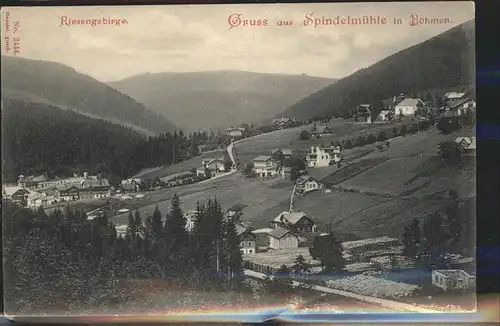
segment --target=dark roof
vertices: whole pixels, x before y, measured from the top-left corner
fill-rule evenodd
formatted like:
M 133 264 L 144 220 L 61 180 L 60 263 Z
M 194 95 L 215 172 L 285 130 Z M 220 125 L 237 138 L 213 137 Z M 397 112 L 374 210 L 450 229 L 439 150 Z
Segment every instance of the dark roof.
M 458 107 L 466 103 L 466 102 L 471 101 L 467 96 L 466 98 L 462 98 L 458 100 L 453 101 L 452 103 L 448 105 L 448 108 L 453 109 Z
M 316 126 L 316 130 L 311 132 L 314 133 L 320 133 L 318 134 L 325 133 L 330 133 L 331 131 L 331 129 L 327 126 Z
M 284 229 L 280 227 L 275 227 L 269 234 L 269 235 L 275 238 L 279 239 L 283 237 L 287 234 L 290 233 L 294 235 L 296 235 L 295 234 L 288 230 Z
M 64 192 L 68 191 L 73 188 L 78 191 L 79 190 L 76 186 L 72 185 L 60 185 L 62 186 L 57 186 L 53 188 L 56 189 L 60 191 L 60 192 Z

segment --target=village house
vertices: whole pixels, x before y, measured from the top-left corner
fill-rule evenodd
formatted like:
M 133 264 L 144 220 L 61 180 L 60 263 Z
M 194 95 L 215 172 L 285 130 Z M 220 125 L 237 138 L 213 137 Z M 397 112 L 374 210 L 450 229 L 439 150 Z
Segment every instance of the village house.
M 246 131 L 246 129 L 244 128 L 238 127 L 240 128 L 230 128 L 226 129 L 226 135 L 234 139 L 242 138 L 244 135 Z
M 276 155 L 280 153 L 286 158 L 284 159 L 291 159 L 293 156 L 293 151 L 290 149 L 274 149 L 276 150 L 272 150 L 271 155 L 272 156 Z
M 138 178 L 128 178 L 130 179 L 122 180 L 122 181 L 119 187 L 120 192 L 123 193 L 129 193 L 136 192 L 140 191 L 141 187 L 141 180 Z
M 274 250 L 287 249 L 294 249 L 299 247 L 299 241 L 298 236 L 289 230 L 280 227 L 276 227 L 268 234 L 269 238 L 269 247 Z
M 303 212 L 296 212 L 284 211 L 275 218 L 270 222 L 270 228 L 284 228 L 296 233 L 304 233 L 317 232 L 318 228 L 317 224 Z
M 305 175 L 299 177 L 296 181 L 296 192 L 299 194 L 304 194 L 312 191 L 319 190 L 323 189 L 323 185 L 321 183 L 311 176 Z
M 26 189 L 19 187 L 13 186 L 9 186 L 11 187 L 4 187 L 2 190 L 2 199 L 7 199 L 11 201 L 12 202 L 20 204 L 24 206 L 26 203 L 28 199 L 30 193 L 31 192 Z
M 294 118 L 286 117 L 282 117 L 280 118 L 272 120 L 274 129 L 285 129 L 291 126 L 295 123 L 295 119 Z
M 27 177 L 23 175 L 20 175 L 18 179 L 18 186 L 29 190 L 33 190 L 41 188 L 41 186 L 44 182 L 48 181 L 47 175 L 31 176 Z
M 195 210 L 189 210 L 185 212 L 184 213 L 184 217 L 186 221 L 186 223 L 185 228 L 188 233 L 192 232 L 194 229 L 196 221 L 196 217 L 197 211 Z
M 326 126 L 327 125 L 319 126 L 313 125 L 313 126 L 310 132 L 310 136 L 312 137 L 319 138 L 332 135 L 332 131 L 330 127 Z
M 220 174 L 224 172 L 225 172 L 225 167 L 224 160 L 220 158 L 215 158 L 211 159 L 203 159 L 202 162 L 202 166 L 196 170 L 196 172 L 197 176 L 212 177 Z
M 62 185 L 54 187 L 54 191 L 55 197 L 63 200 L 64 201 L 75 201 L 79 199 L 79 190 L 76 186 L 66 185 Z
M 462 153 L 466 155 L 475 155 L 476 153 L 476 137 L 456 137 L 455 142 L 459 147 Z
M 372 109 L 372 105 L 370 104 L 361 104 L 356 108 L 355 113 L 356 111 L 356 116 L 355 120 L 358 122 L 363 122 L 370 123 L 372 122 L 371 113 Z
M 440 288 L 444 291 L 465 290 L 475 287 L 476 279 L 475 275 L 470 275 L 466 272 L 462 270 L 432 270 L 432 282 L 433 286 Z
M 285 180 L 291 180 L 291 176 L 292 168 L 290 167 L 283 167 L 281 170 L 281 175 L 284 181 Z
M 445 94 L 443 107 L 439 108 L 439 111 L 443 113 L 443 115 L 448 116 L 452 115 L 455 116 L 460 116 L 466 114 L 470 111 L 476 108 L 476 103 L 464 93 L 453 92 Z
M 381 121 L 389 121 L 393 119 L 394 117 L 394 112 L 390 110 L 382 110 L 379 112 L 378 119 Z
M 252 254 L 256 253 L 256 235 L 252 233 L 251 229 L 247 226 L 244 225 L 240 223 L 239 222 L 236 226 L 236 232 L 237 234 L 240 238 L 240 252 L 245 255 L 246 254 Z
M 55 204 L 56 200 L 54 196 L 47 196 L 45 193 L 33 192 L 31 193 L 30 193 L 27 200 L 27 205 L 25 205 L 29 208 L 35 208 L 48 205 Z
M 443 101 L 445 105 L 448 105 L 456 101 L 462 100 L 463 99 L 467 97 L 467 94 L 464 92 L 458 92 L 452 91 L 454 92 L 447 92 L 443 97 Z
M 420 99 L 410 98 L 406 98 L 403 100 L 395 106 L 394 112 L 395 116 L 414 116 L 415 112 L 419 109 L 425 106 L 424 102 Z
M 274 161 L 271 157 L 272 156 L 259 156 L 253 160 L 253 169 L 255 174 L 260 177 L 264 178 L 268 177 L 272 177 L 278 174 L 277 164 Z
M 341 150 L 339 146 L 322 147 L 320 146 L 311 146 L 311 152 L 306 155 L 306 162 L 308 167 L 324 167 L 340 162 L 341 158 L 340 152 Z
M 108 198 L 111 196 L 111 187 L 108 180 L 104 178 L 93 178 L 89 177 L 85 174 L 83 178 L 80 178 L 78 183 L 71 184 L 59 185 L 53 188 L 55 199 L 61 199 L 65 201 L 84 200 L 90 200 Z

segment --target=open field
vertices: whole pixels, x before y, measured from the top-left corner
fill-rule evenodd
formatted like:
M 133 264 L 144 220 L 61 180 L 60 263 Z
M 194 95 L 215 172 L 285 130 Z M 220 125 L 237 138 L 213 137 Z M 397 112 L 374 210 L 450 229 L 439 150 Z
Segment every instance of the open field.
M 335 166 L 318 169 L 310 169 L 311 174 L 323 178 L 332 173 L 340 173 L 351 164 L 365 165 L 363 169 L 353 169 L 357 172 L 347 178 L 340 178 L 331 193 L 313 192 L 303 196 L 296 196 L 294 200 L 294 208 L 306 213 L 321 225 L 331 224 L 335 232 L 361 237 L 390 236 L 399 237 L 403 228 L 414 218 L 419 218 L 446 205 L 446 191 L 450 189 L 457 190 L 462 199 L 470 198 L 474 201 L 475 167 L 461 168 L 434 169 L 432 160 L 436 160 L 439 143 L 446 140 L 453 140 L 457 135 L 441 135 L 436 129 L 432 128 L 426 131 L 390 140 L 391 146 L 378 151 L 375 144 L 344 151 L 344 164 L 340 169 Z M 236 204 L 246 205 L 242 219 L 250 221 L 256 227 L 267 227 L 269 221 L 283 211 L 288 210 L 292 184 L 277 178 L 264 181 L 243 178 L 239 172 L 216 180 L 209 180 L 204 183 L 165 189 L 146 194 L 143 198 L 126 201 L 121 208 L 139 209 L 143 217 L 151 213 L 157 205 L 164 215 L 170 209 L 170 200 L 175 192 L 180 198 L 185 210 L 194 209 L 197 201 L 203 201 L 210 197 L 218 197 L 224 210 Z M 239 157 L 245 156 L 249 159 L 278 147 L 292 147 L 295 142 L 300 142 L 295 135 L 298 129 L 287 129 L 246 139 L 236 144 Z M 119 225 L 127 223 L 127 213 L 113 217 L 114 222 Z M 274 137 L 275 141 L 263 140 L 268 137 Z M 259 149 L 259 143 L 268 147 Z M 473 214 L 473 209 L 467 209 L 468 213 Z M 362 161 L 372 164 L 356 163 Z
M 149 178 L 162 178 L 169 175 L 183 172 L 188 171 L 193 168 L 197 168 L 201 166 L 201 160 L 209 158 L 219 158 L 225 154 L 225 150 L 213 150 L 215 151 L 205 152 L 200 155 L 181 162 L 177 163 L 173 165 L 154 168 L 144 170 L 135 175 L 145 177 L 146 176 Z
M 297 151 L 309 151 L 310 146 L 324 144 L 328 144 L 333 141 L 350 137 L 367 132 L 373 132 L 382 129 L 390 128 L 388 126 L 396 126 L 396 122 L 388 124 L 360 124 L 348 123 L 341 119 L 336 119 L 327 124 L 333 131 L 332 135 L 318 139 L 300 140 L 299 136 L 302 130 L 310 131 L 313 125 L 307 125 L 294 128 L 286 129 L 241 140 L 235 145 L 238 156 L 240 160 L 243 164 L 249 162 L 258 156 L 265 155 L 271 155 L 272 150 L 280 148 L 288 148 Z
M 170 200 L 176 192 L 182 202 L 184 210 L 188 210 L 195 209 L 197 200 L 202 202 L 209 198 L 217 197 L 220 202 L 223 209 L 227 209 L 236 204 L 240 204 L 249 205 L 244 210 L 243 219 L 247 219 L 253 221 L 263 221 L 263 226 L 267 226 L 270 217 L 265 214 L 270 211 L 276 211 L 276 215 L 288 207 L 288 199 L 290 196 L 291 187 L 286 188 L 273 186 L 283 181 L 279 179 L 274 179 L 265 181 L 245 179 L 240 173 L 235 173 L 226 178 L 222 178 L 201 184 L 196 184 L 160 190 L 149 194 L 139 200 L 133 200 L 128 203 L 129 208 L 141 207 L 138 209 L 143 218 L 148 214 L 152 213 L 157 204 L 162 213 L 165 214 L 170 210 Z M 127 214 L 121 214 L 113 218 L 114 222 L 118 225 L 127 223 Z

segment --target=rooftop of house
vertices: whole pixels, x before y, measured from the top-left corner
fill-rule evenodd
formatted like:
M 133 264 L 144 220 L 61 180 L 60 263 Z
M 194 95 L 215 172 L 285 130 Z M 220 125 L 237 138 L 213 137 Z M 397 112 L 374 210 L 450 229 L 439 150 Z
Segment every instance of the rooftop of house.
M 418 104 L 419 103 L 424 103 L 420 100 L 422 99 L 406 98 L 396 105 L 396 107 L 409 106 L 414 106 Z
M 20 187 L 14 186 L 10 186 L 12 187 L 5 187 L 2 189 L 2 193 L 6 196 L 11 196 L 17 192 L 18 191 L 23 189 L 25 189 Z
M 476 148 L 476 137 L 457 137 L 455 140 L 456 143 L 463 149 L 471 149 L 475 150 Z
M 134 190 L 136 188 L 136 184 L 132 183 L 128 183 L 124 184 L 121 184 L 120 187 L 125 190 Z
M 236 127 L 234 128 L 227 128 L 226 130 L 227 132 L 238 131 L 244 132 L 245 130 L 245 128 L 240 127 Z
M 298 177 L 296 181 L 296 182 L 300 184 L 300 183 L 309 182 L 307 181 L 319 182 L 311 176 L 307 175 L 303 175 L 299 177 Z
M 269 160 L 271 160 L 271 156 L 260 156 L 256 158 L 252 161 L 265 162 Z
M 453 270 L 449 269 L 450 270 L 434 270 L 435 273 L 438 273 L 443 275 L 447 277 L 451 277 L 453 278 L 457 277 L 461 274 L 468 277 L 473 276 L 474 275 L 470 275 L 466 272 L 462 270 L 454 269 Z
M 278 228 L 274 228 L 270 233 L 269 231 L 269 236 L 279 239 L 290 233 L 290 234 L 295 235 L 295 234 L 290 231 L 283 228 L 277 227 Z
M 316 126 L 316 130 L 311 132 L 316 133 L 322 134 L 320 133 L 326 133 L 331 132 L 331 129 L 327 126 Z
M 384 237 L 370 238 L 359 240 L 343 242 L 342 245 L 345 250 L 353 249 L 365 246 L 376 244 L 391 243 L 396 242 L 399 240 L 386 236 L 382 236 Z
M 445 100 L 446 99 L 457 99 L 462 97 L 466 95 L 466 93 L 460 92 L 449 92 L 444 95 Z
M 273 221 L 276 222 L 287 222 L 293 225 L 297 223 L 300 219 L 308 216 L 303 212 L 292 212 L 284 211 L 276 217 Z
M 53 188 L 56 189 L 60 191 L 61 192 L 65 192 L 70 190 L 71 189 L 78 191 L 79 190 L 76 186 L 72 185 L 60 185 Z
M 287 156 L 291 156 L 293 153 L 294 152 L 290 149 L 276 149 L 272 151 L 272 155 L 273 154 L 279 151 L 280 152 L 284 155 Z
M 257 229 L 252 231 L 253 234 L 268 234 L 274 229 L 270 228 L 260 228 L 262 229 Z
M 454 109 L 472 100 L 467 97 L 464 98 L 460 98 L 448 104 L 447 107 L 450 109 Z

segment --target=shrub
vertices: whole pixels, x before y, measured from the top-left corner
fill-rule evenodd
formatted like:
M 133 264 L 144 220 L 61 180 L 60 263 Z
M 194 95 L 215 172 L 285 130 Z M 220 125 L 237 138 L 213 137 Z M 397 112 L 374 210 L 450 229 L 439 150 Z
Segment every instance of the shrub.
M 453 141 L 444 141 L 446 142 L 441 142 L 439 145 L 439 155 L 440 157 L 446 164 L 451 166 L 454 165 L 461 163 L 462 159 L 460 150 L 458 144 Z
M 460 128 L 460 122 L 458 118 L 456 117 L 443 117 L 439 119 L 437 126 L 438 130 L 445 134 L 448 134 Z
M 407 129 L 406 125 L 403 125 L 400 130 L 399 134 L 403 136 L 403 135 L 407 134 Z
M 365 136 L 361 135 L 359 136 L 358 136 L 354 144 L 354 147 L 361 147 L 365 145 L 366 143 L 366 141 Z
M 365 143 L 368 144 L 372 144 L 376 142 L 377 140 L 376 136 L 372 134 L 369 134 L 366 138 Z
M 394 127 L 392 130 L 393 135 L 396 136 L 397 136 L 399 132 L 398 128 Z
M 342 147 L 346 148 L 347 149 L 351 149 L 353 145 L 352 146 L 352 141 L 349 139 L 345 140 L 342 143 Z
M 299 139 L 302 140 L 308 140 L 310 137 L 309 131 L 308 133 L 306 130 L 303 130 L 300 134 Z
M 418 132 L 419 129 L 418 124 L 414 123 L 412 123 L 409 128 L 408 131 L 410 134 L 414 134 L 414 133 Z
M 383 141 L 387 139 L 387 133 L 385 131 L 381 131 L 381 133 L 380 131 L 377 137 L 377 141 Z

